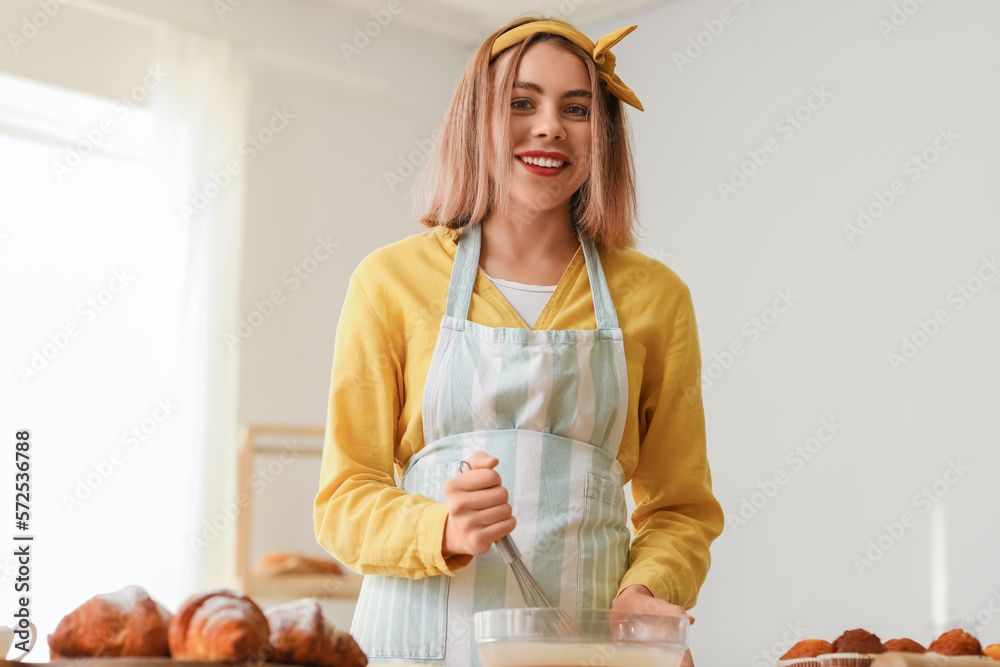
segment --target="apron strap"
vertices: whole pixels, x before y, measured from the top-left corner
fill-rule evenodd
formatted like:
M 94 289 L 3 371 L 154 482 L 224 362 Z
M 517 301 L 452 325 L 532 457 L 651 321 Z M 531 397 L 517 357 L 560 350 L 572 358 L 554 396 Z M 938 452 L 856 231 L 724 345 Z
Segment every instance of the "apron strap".
M 450 279 L 445 315 L 461 320 L 467 319 L 474 285 L 478 273 L 481 244 L 481 223 L 475 223 L 465 227 L 460 236 Z M 583 251 L 594 304 L 596 324 L 598 329 L 615 329 L 619 327 L 617 315 L 602 266 L 598 251 L 591 240 L 581 236 L 580 240 Z
M 456 254 L 450 280 L 445 315 L 461 320 L 467 320 L 474 285 L 478 270 L 481 242 L 481 230 L 480 223 L 475 223 L 465 227 L 459 238 Z
M 581 236 L 580 238 L 585 258 L 594 306 L 597 329 L 616 329 L 620 327 L 614 305 L 602 266 L 598 251 L 590 239 Z

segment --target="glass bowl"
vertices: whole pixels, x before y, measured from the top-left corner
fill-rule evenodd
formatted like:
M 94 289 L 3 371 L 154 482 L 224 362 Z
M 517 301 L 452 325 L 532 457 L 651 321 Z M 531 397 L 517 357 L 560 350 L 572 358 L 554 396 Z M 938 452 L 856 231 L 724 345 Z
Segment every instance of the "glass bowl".
M 483 667 L 587 666 L 592 667 L 678 667 L 687 648 L 688 619 L 678 616 L 643 614 L 626 617 L 606 609 L 564 609 L 559 612 L 569 614 L 569 623 L 559 626 L 551 609 L 522 608 L 484 611 L 474 614 L 474 629 L 477 648 Z M 567 624 L 573 631 L 566 632 Z

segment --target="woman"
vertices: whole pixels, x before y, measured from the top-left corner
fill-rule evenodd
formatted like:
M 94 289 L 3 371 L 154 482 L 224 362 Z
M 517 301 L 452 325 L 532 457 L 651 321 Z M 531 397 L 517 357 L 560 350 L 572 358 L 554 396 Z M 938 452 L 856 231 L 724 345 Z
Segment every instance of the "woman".
M 550 598 L 559 605 L 684 614 L 694 603 L 709 566 L 709 546 L 722 530 L 723 514 L 711 490 L 700 385 L 700 351 L 689 289 L 669 268 L 633 250 L 635 191 L 623 102 L 642 110 L 633 92 L 614 74 L 614 56 L 607 50 L 635 28 L 624 28 L 594 43 L 567 23 L 519 18 L 485 40 L 469 63 L 447 114 L 431 204 L 421 221 L 431 229 L 369 254 L 353 274 L 338 328 L 321 484 L 315 507 L 316 538 L 331 554 L 366 577 L 351 630 L 372 662 L 419 662 L 458 665 L 477 664 L 470 621 L 475 611 L 523 605 L 515 581 L 492 543 L 509 533 Z M 632 480 L 635 539 L 630 545 L 623 485 Z

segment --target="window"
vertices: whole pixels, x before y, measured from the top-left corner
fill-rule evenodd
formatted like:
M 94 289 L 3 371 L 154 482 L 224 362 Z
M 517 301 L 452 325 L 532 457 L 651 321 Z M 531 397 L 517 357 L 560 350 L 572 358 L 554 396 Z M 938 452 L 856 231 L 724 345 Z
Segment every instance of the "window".
M 6 440 L 12 442 L 13 430 L 31 430 L 31 453 L 32 617 L 41 634 L 32 656 L 46 656 L 45 638 L 63 615 L 92 595 L 136 582 L 161 599 L 170 591 L 183 590 L 192 556 L 184 537 L 193 531 L 192 455 L 191 420 L 199 420 L 200 408 L 185 403 L 182 356 L 188 312 L 197 312 L 188 297 L 189 232 L 162 202 L 149 166 L 155 157 L 157 124 L 148 110 L 0 74 L 0 280 L 4 286 L 3 348 L 8 362 L 0 379 Z M 0 557 L 0 583 L 5 601 L 13 599 L 14 560 L 10 552 Z M 13 480 L 13 457 L 5 456 L 0 468 L 4 480 Z

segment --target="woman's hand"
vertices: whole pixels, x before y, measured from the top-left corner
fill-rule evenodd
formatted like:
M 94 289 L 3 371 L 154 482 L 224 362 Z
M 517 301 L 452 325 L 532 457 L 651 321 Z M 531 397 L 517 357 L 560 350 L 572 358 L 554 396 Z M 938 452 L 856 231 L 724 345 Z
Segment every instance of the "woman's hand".
M 682 607 L 654 597 L 647 587 L 638 584 L 626 587 L 613 602 L 612 609 L 612 618 L 648 614 L 662 614 L 686 617 L 692 625 L 695 621 L 694 617 L 686 613 Z M 686 651 L 680 667 L 695 667 L 690 651 Z
M 445 557 L 462 554 L 477 556 L 486 553 L 494 542 L 509 534 L 516 525 L 508 499 L 508 492 L 502 485 L 500 475 L 493 469 L 500 461 L 483 451 L 478 451 L 467 460 L 471 468 L 445 482 L 443 489 L 448 510 L 442 543 L 442 553 Z

